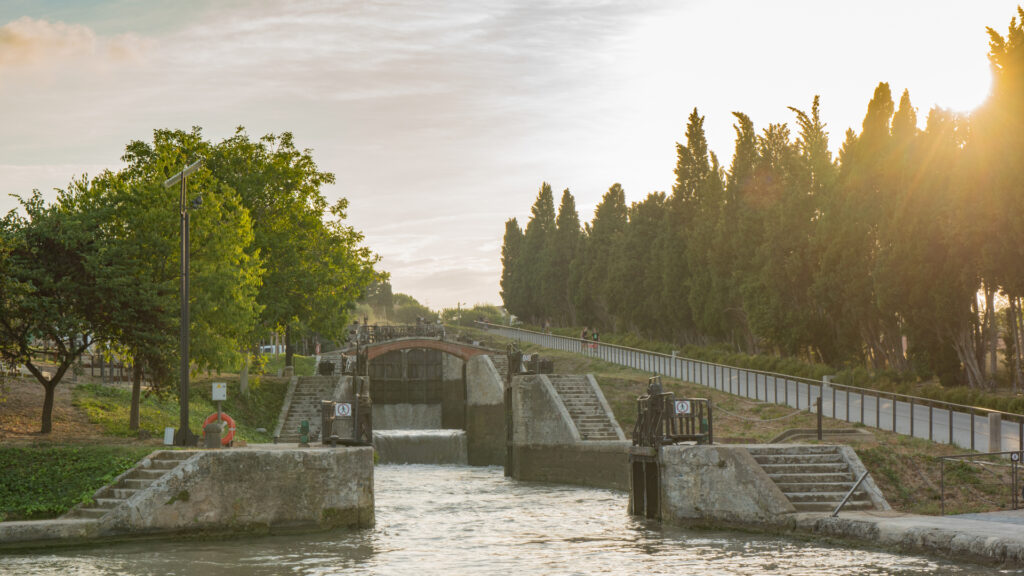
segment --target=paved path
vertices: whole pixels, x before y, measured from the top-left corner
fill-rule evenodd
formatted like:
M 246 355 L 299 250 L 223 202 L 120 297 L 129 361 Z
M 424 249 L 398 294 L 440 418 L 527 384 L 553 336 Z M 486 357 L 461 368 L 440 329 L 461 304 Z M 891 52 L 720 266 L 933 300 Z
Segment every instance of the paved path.
M 907 551 L 931 553 L 961 560 L 970 560 L 1012 568 L 1024 568 L 1024 531 L 1011 524 L 1024 523 L 1024 511 L 948 516 L 925 516 L 886 511 L 843 512 L 836 518 L 802 514 L 796 522 L 799 530 L 827 536 L 855 539 L 884 547 Z
M 997 512 L 965 514 L 949 516 L 946 518 L 959 519 L 965 519 L 1001 523 L 1024 525 L 1024 509 L 1017 510 L 997 511 Z

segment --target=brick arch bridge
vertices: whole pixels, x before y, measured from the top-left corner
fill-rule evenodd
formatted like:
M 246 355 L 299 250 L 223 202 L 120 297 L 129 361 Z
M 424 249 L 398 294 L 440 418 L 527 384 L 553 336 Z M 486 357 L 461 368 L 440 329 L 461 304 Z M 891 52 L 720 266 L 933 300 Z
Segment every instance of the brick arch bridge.
M 431 338 L 407 337 L 368 345 L 364 348 L 367 354 L 367 361 L 371 361 L 376 358 L 393 351 L 408 349 L 427 349 L 436 350 L 456 356 L 465 362 L 475 356 L 496 353 L 491 350 L 467 344 L 440 340 Z

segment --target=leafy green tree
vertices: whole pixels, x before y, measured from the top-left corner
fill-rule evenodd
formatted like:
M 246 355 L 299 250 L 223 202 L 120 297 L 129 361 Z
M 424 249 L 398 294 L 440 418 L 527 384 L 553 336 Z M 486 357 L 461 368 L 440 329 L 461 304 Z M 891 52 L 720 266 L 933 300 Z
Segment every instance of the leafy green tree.
M 523 296 L 524 289 L 522 281 L 521 260 L 523 248 L 523 233 L 515 217 L 506 221 L 501 255 L 502 267 L 502 274 L 500 282 L 501 295 L 505 309 L 514 315 L 522 317 L 526 311 Z
M 582 232 L 574 198 L 568 189 L 564 189 L 555 223 L 555 229 L 550 238 L 547 250 L 545 275 L 546 279 L 544 300 L 548 305 L 548 316 L 561 325 L 576 325 L 575 294 L 577 286 L 572 283 L 569 271 L 580 247 Z
M 261 305 L 260 326 L 265 330 L 283 330 L 286 337 L 286 365 L 292 365 L 292 331 L 302 324 L 329 338 L 340 339 L 346 329 L 347 315 L 374 277 L 373 267 L 378 259 L 359 244 L 364 240 L 359 232 L 343 223 L 348 205 L 344 199 L 329 207 L 320 188 L 336 181 L 333 173 L 319 171 L 310 150 L 296 148 L 292 133 L 271 134 L 254 141 L 240 127 L 233 136 L 211 148 L 207 166 L 222 182 L 237 191 L 242 205 L 252 217 L 253 244 L 249 252 L 262 258 L 266 268 L 256 301 Z
M 546 297 L 553 296 L 555 291 L 550 288 L 553 284 L 551 270 L 549 266 L 549 252 L 548 247 L 556 230 L 556 218 L 551 187 L 546 181 L 542 185 L 531 211 L 531 217 L 525 229 L 520 265 L 523 294 L 524 316 L 537 325 L 548 317 L 553 307 Z
M 141 371 L 144 367 L 157 388 L 178 378 L 172 367 L 180 357 L 176 336 L 180 321 L 180 272 L 179 189 L 166 189 L 162 182 L 196 158 L 210 154 L 210 144 L 202 138 L 201 129 L 195 128 L 188 132 L 177 130 L 154 130 L 153 142 L 134 141 L 128 144 L 123 159 L 128 167 L 115 175 L 107 173 L 94 180 L 91 193 L 94 204 L 110 206 L 112 238 L 120 255 L 120 275 L 146 297 L 138 299 L 127 290 L 113 323 L 114 339 L 128 350 L 137 368 L 133 376 L 133 398 L 130 422 L 137 426 Z M 227 369 L 238 365 L 241 347 L 251 336 L 261 309 L 256 299 L 264 269 L 259 254 L 252 249 L 253 237 L 251 217 L 234 190 L 204 167 L 189 178 L 188 187 L 190 198 L 203 198 L 201 203 L 190 211 L 190 359 L 196 369 Z M 168 348 L 168 339 L 176 344 Z
M 624 192 L 620 184 L 616 183 L 609 188 L 596 208 L 588 236 L 588 256 L 581 289 L 588 293 L 591 306 L 583 320 L 587 324 L 597 327 L 614 327 L 614 298 L 618 297 L 613 291 L 615 284 L 613 277 L 613 263 L 616 247 L 621 242 L 627 223 L 627 209 Z
M 19 199 L 24 216 L 12 209 L 0 224 L 0 243 L 3 274 L 0 278 L 0 357 L 11 365 L 24 365 L 45 390 L 41 419 L 41 434 L 52 432 L 52 412 L 56 388 L 74 362 L 100 335 L 106 314 L 110 312 L 105 305 L 103 277 L 97 274 L 105 263 L 101 213 L 79 210 L 76 192 L 77 183 L 65 191 L 59 191 L 55 202 L 47 205 L 38 190 L 27 198 Z M 53 373 L 45 372 L 38 363 L 38 355 L 52 351 L 56 367 Z

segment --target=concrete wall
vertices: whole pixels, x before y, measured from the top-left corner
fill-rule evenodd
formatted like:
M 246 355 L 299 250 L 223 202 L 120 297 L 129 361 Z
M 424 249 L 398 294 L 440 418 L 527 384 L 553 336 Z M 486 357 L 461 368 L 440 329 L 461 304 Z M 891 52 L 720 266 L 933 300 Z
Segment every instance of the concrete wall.
M 630 443 L 626 441 L 598 442 L 581 440 L 579 433 L 561 399 L 545 375 L 525 375 L 512 377 L 513 461 L 511 475 L 519 480 L 554 482 L 625 490 L 629 490 L 629 472 L 628 451 Z
M 372 449 L 368 447 L 330 449 L 232 450 L 199 452 L 181 466 L 129 500 L 126 508 L 109 513 L 103 520 L 109 532 L 134 534 L 223 530 L 272 531 L 370 526 L 374 523 L 373 462 Z
M 628 451 L 631 444 L 627 442 L 606 442 L 595 441 L 560 445 L 515 445 L 513 478 L 523 480 L 549 482 L 607 488 L 627 491 L 630 486 Z
M 783 515 L 795 512 L 794 507 L 772 481 L 744 447 L 716 446 L 692 446 L 675 445 L 661 447 L 659 456 L 661 468 L 661 520 L 670 524 L 706 524 L 710 525 L 779 524 L 789 521 Z
M 416 429 L 442 429 L 442 404 L 373 404 L 372 408 L 373 416 L 373 430 Z
M 243 532 L 268 533 L 323 530 L 344 527 L 368 527 L 374 524 L 373 450 L 368 447 L 329 449 L 244 449 L 197 451 L 175 469 L 132 496 L 98 520 L 64 519 L 23 522 L 0 522 L 0 548 L 28 548 L 42 546 L 68 545 L 100 540 L 117 540 L 142 536 L 210 533 L 222 537 Z
M 545 375 L 525 375 L 512 377 L 512 406 L 514 425 L 514 442 L 518 445 L 541 445 L 548 444 L 565 445 L 581 442 L 579 434 L 569 414 L 557 393 Z
M 506 440 L 504 401 L 504 384 L 490 357 L 482 355 L 471 358 L 466 364 L 466 395 L 465 426 L 468 444 L 468 460 L 470 465 L 502 465 L 504 461 Z

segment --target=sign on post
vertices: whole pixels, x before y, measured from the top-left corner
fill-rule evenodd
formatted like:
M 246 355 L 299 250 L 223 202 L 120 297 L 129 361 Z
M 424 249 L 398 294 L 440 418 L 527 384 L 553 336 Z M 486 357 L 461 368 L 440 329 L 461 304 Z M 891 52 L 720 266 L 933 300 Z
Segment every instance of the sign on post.
M 334 407 L 334 417 L 352 417 L 352 405 L 349 403 L 336 403 Z
M 1011 461 L 1020 463 L 1022 459 L 1022 452 L 1011 452 L 1010 457 Z
M 675 415 L 689 415 L 691 412 L 691 405 L 690 401 L 686 400 L 676 400 L 674 404 L 675 410 Z
M 224 382 L 214 382 L 212 385 L 212 401 L 226 401 L 227 393 L 227 384 Z

